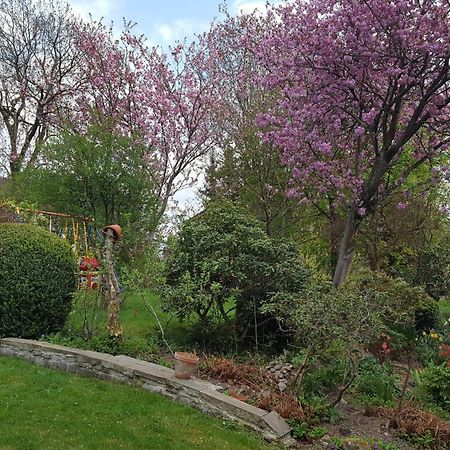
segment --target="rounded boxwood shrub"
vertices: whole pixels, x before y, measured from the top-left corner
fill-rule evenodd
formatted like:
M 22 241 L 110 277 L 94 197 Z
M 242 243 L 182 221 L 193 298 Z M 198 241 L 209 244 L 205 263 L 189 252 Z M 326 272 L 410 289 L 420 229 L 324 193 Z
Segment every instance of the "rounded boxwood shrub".
M 75 289 L 75 259 L 69 244 L 55 235 L 37 226 L 26 224 L 6 224 L 0 224 L 0 336 L 32 338 L 40 335 L 57 331 L 62 328 L 70 311 L 72 295 Z

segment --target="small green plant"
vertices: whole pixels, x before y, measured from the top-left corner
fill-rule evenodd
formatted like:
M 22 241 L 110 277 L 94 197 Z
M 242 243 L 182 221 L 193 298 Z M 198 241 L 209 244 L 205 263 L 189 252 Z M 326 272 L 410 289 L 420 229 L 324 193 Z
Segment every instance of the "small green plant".
M 171 368 L 173 367 L 171 363 L 166 359 L 162 357 L 159 357 L 158 360 L 158 364 L 165 367 Z
M 393 373 L 391 368 L 387 363 L 381 364 L 373 357 L 369 357 L 362 360 L 359 365 L 358 375 L 355 381 L 355 389 L 359 400 L 363 403 L 378 406 L 386 405 L 391 406 L 397 396 L 399 390 L 396 384 L 397 379 Z
M 430 432 L 425 433 L 427 434 L 421 435 L 417 435 L 413 437 L 412 442 L 420 449 L 429 449 L 433 447 L 435 443 L 435 439 Z
M 307 439 L 309 430 L 309 425 L 305 422 L 301 422 L 294 420 L 290 420 L 289 424 L 291 428 L 291 433 L 294 438 L 301 441 Z
M 330 407 L 328 398 L 324 396 L 318 395 L 310 395 L 307 397 L 301 397 L 300 400 L 303 407 L 307 407 L 314 412 L 314 417 L 319 419 L 328 420 L 332 414 L 336 414 L 332 411 L 336 411 L 334 407 Z
M 428 432 L 422 435 L 416 433 L 412 434 L 402 432 L 398 433 L 398 437 L 406 441 L 412 444 L 411 445 L 420 450 L 426 450 L 430 449 L 435 448 L 436 440 L 432 434 Z
M 316 365 L 315 361 L 311 361 L 311 370 L 305 375 L 303 387 L 304 389 L 305 395 L 324 395 L 344 381 L 345 379 L 348 367 L 347 361 L 341 357 L 336 357 L 329 361 L 325 361 L 322 365 L 318 360 Z
M 332 437 L 330 440 L 329 450 L 344 450 L 344 443 L 341 437 Z
M 439 341 L 433 338 L 428 334 L 424 331 L 417 339 L 417 343 L 416 347 L 417 355 L 419 361 L 424 367 L 431 365 L 439 363 Z
M 327 429 L 325 427 L 321 426 L 314 426 L 310 431 L 308 435 L 311 439 L 319 439 L 323 437 L 327 433 Z
M 291 433 L 294 438 L 300 441 L 311 440 L 319 439 L 323 437 L 327 432 L 326 428 L 322 426 L 312 426 L 306 422 L 301 422 L 295 419 L 288 421 L 291 428 Z
M 440 408 L 446 413 L 450 413 L 450 367 L 445 363 L 437 366 L 431 365 L 419 372 L 415 372 L 414 379 L 416 383 L 416 392 L 418 397 L 423 403 Z

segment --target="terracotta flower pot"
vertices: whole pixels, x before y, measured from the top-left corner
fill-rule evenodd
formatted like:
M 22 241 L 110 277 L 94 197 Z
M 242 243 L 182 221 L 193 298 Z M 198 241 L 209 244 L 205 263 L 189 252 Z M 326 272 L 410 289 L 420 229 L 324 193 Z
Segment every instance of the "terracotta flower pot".
M 112 230 L 114 238 L 114 240 L 119 241 L 122 239 L 122 229 L 120 225 L 115 224 L 113 225 L 109 225 L 105 227 L 104 226 L 103 233 L 107 234 L 106 233 L 108 229 Z
M 199 361 L 199 357 L 193 354 L 184 352 L 175 352 L 175 377 L 182 379 L 190 379 L 194 373 L 196 369 L 198 361 Z

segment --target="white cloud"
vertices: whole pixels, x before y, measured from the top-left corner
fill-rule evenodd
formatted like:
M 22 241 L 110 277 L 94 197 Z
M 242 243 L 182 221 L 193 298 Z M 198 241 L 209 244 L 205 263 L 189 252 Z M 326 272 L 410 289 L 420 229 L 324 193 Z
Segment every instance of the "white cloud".
M 263 13 L 267 10 L 267 5 L 266 1 L 262 0 L 251 1 L 241 0 L 237 0 L 233 3 L 233 7 L 236 14 L 251 14 L 256 10 L 259 12 Z
M 156 25 L 151 35 L 152 40 L 163 45 L 172 44 L 179 40 L 183 40 L 186 36 L 192 38 L 195 33 L 199 33 L 205 31 L 208 27 L 209 24 L 188 19 L 178 19 L 168 23 L 164 23 Z
M 95 19 L 105 18 L 107 19 L 111 19 L 114 12 L 119 5 L 117 0 L 70 0 L 70 4 L 74 12 L 78 15 L 87 20 L 89 19 L 90 15 Z
M 272 6 L 277 6 L 283 3 L 288 3 L 292 0 L 250 0 L 252 1 L 244 0 L 235 0 L 233 3 L 233 7 L 234 13 L 238 15 L 240 14 L 242 15 L 251 14 L 256 11 L 258 13 L 263 15 L 267 13 L 267 8 L 268 2 Z

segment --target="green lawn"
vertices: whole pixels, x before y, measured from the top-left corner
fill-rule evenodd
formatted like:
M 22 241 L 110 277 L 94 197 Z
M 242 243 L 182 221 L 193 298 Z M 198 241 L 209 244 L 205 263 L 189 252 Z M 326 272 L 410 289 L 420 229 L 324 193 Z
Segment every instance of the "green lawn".
M 264 449 L 273 448 L 258 438 L 226 422 L 206 416 L 195 410 L 175 403 L 160 396 L 127 386 L 79 377 L 74 375 L 50 370 L 16 359 L 0 357 L 0 450 L 83 449 L 153 449 L 166 450 L 203 449 L 207 450 L 224 449 Z
M 143 292 L 126 292 L 122 294 L 123 303 L 120 312 L 120 320 L 123 330 L 125 339 L 130 344 L 138 347 L 147 346 L 149 338 L 157 339 L 160 334 L 158 320 L 172 343 L 183 344 L 189 331 L 189 322 L 180 323 L 177 318 L 172 316 L 161 309 L 159 296 L 144 290 Z M 102 299 L 96 291 L 79 290 L 76 294 L 74 301 L 74 307 L 65 328 L 64 334 L 71 336 L 85 336 L 83 329 L 83 322 L 87 321 L 89 328 L 94 329 L 94 335 L 107 335 L 107 309 L 106 300 Z
M 450 318 L 450 299 L 448 298 L 444 298 L 439 301 L 439 306 L 441 315 L 444 320 L 446 320 Z
M 123 302 L 120 314 L 120 319 L 126 335 L 137 337 L 145 337 L 150 332 L 156 329 L 157 325 L 156 319 L 147 305 L 148 302 L 154 309 L 158 316 L 159 320 L 164 324 L 167 320 L 167 315 L 163 313 L 159 305 L 159 299 L 157 295 L 149 293 L 145 293 L 142 295 L 138 293 L 122 293 Z M 71 329 L 80 330 L 85 317 L 90 324 L 94 325 L 97 330 L 107 330 L 107 311 L 106 300 L 102 300 L 98 291 L 91 291 L 81 290 L 76 293 L 73 311 L 69 318 L 67 327 Z M 99 306 L 102 301 L 104 306 Z

